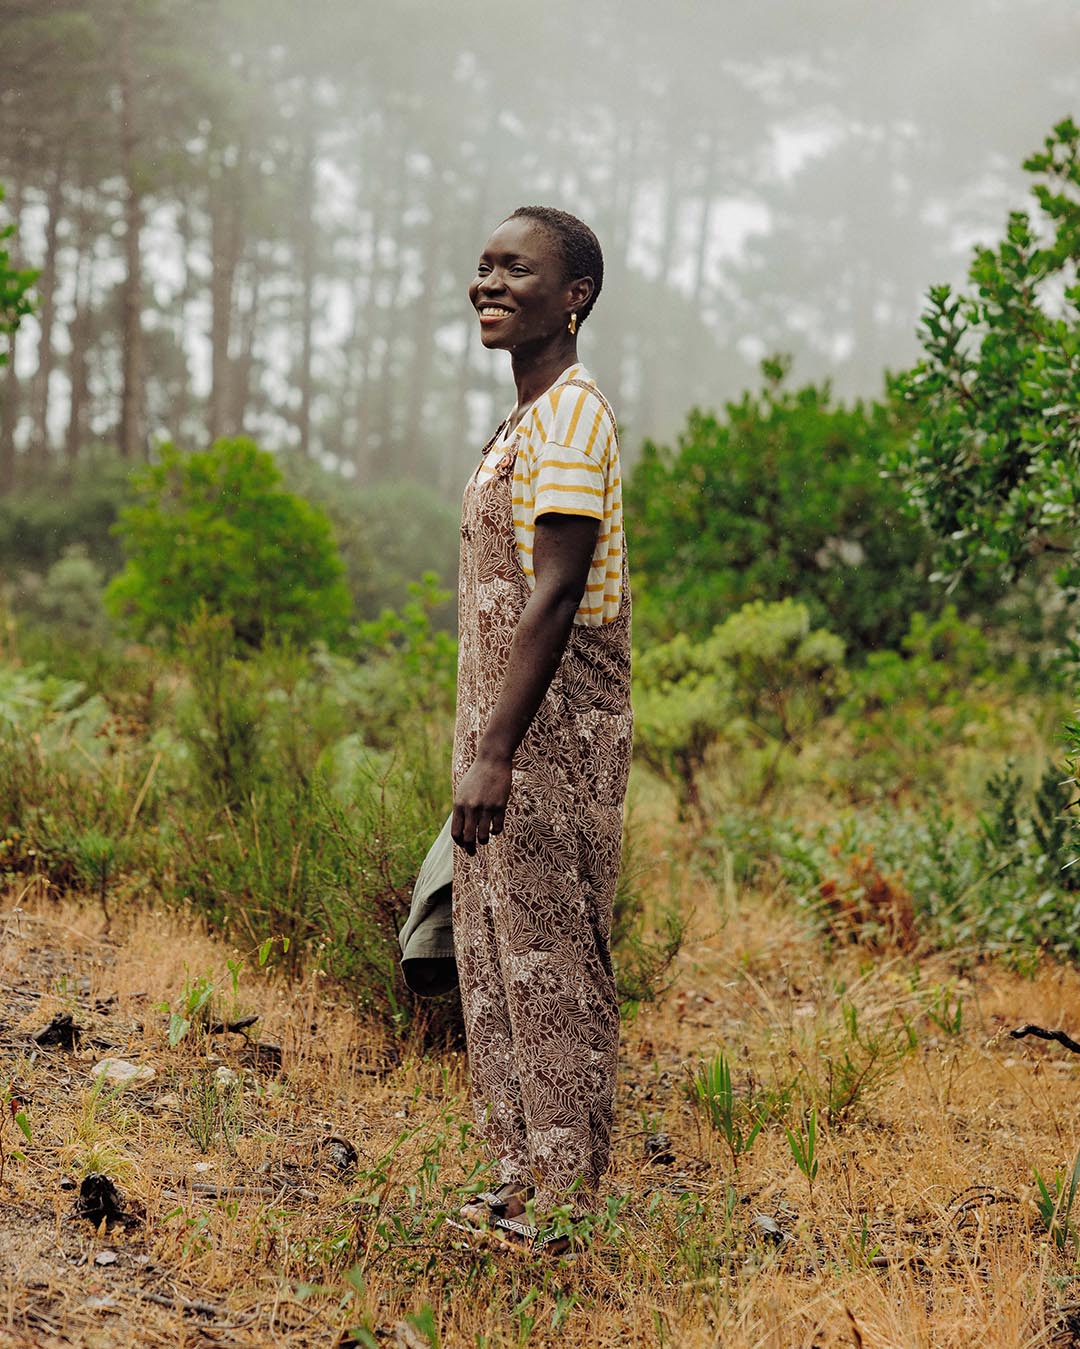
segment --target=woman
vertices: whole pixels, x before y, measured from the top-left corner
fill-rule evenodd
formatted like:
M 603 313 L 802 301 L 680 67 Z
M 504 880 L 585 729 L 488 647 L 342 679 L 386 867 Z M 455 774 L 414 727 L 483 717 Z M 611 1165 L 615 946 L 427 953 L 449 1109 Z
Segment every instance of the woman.
M 566 1202 L 579 1212 L 593 1202 L 609 1158 L 620 1021 L 609 949 L 612 901 L 620 858 L 623 805 L 631 752 L 630 667 L 630 595 L 623 542 L 618 443 L 613 414 L 577 357 L 577 333 L 600 293 L 604 261 L 594 233 L 575 217 L 549 207 L 517 209 L 489 238 L 470 289 L 484 347 L 510 351 L 518 402 L 487 445 L 465 492 L 461 538 L 460 645 L 454 764 L 454 932 L 475 1110 L 502 1184 L 461 1210 L 467 1221 L 548 1251 L 565 1250 L 566 1240 L 543 1231 L 543 1215 Z M 524 1222 L 528 1205 L 541 1227 Z

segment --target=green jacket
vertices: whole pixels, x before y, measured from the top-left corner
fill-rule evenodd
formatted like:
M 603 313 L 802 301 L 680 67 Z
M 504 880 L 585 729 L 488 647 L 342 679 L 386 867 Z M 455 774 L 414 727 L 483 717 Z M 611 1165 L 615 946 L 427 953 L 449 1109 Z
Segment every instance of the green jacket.
M 433 996 L 450 991 L 457 986 L 458 980 L 453 938 L 452 915 L 453 843 L 450 833 L 451 820 L 448 818 L 424 860 L 414 886 L 409 916 L 398 937 L 402 952 L 401 967 L 406 984 L 413 992 L 423 996 Z

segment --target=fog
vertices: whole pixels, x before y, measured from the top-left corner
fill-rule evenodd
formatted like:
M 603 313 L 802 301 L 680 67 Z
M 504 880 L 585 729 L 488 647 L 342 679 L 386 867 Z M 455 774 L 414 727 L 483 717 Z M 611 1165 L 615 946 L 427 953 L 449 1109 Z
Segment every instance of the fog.
M 105 444 L 136 460 L 165 438 L 190 445 L 243 431 L 275 451 L 293 450 L 360 479 L 418 477 L 450 496 L 513 392 L 505 354 L 483 352 L 464 293 L 488 231 L 518 204 L 555 204 L 588 220 L 606 249 L 605 291 L 582 336 L 581 354 L 619 409 L 628 459 L 646 438 L 673 440 L 690 406 L 718 407 L 755 381 L 764 354 L 791 353 L 794 381 L 829 380 L 843 395 L 879 395 L 885 371 L 913 362 L 921 300 L 931 283 L 962 280 L 975 242 L 994 238 L 1027 194 L 1021 162 L 1080 101 L 1080 21 L 1074 0 L 912 0 L 771 0 L 753 5 L 615 0 L 481 3 L 261 0 L 0 0 L 0 180 L 19 264 L 40 269 L 37 312 L 22 324 L 0 383 L 0 489 Z

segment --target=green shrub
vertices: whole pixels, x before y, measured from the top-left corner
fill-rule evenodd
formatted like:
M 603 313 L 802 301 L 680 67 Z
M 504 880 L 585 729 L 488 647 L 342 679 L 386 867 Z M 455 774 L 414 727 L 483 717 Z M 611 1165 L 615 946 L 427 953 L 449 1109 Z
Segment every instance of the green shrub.
M 635 665 L 635 751 L 654 771 L 672 785 L 683 809 L 701 807 L 700 776 L 712 746 L 722 740 L 767 751 L 771 764 L 762 783 L 762 795 L 770 788 L 780 755 L 786 748 L 798 754 L 808 735 L 838 702 L 847 685 L 843 641 L 829 632 L 812 629 L 807 608 L 791 599 L 772 604 L 750 603 L 721 623 L 706 640 L 695 642 L 682 634 L 641 654 Z
M 107 577 L 119 570 L 124 559 L 120 543 L 112 531 L 122 509 L 131 499 L 130 467 L 114 456 L 98 456 L 69 472 L 50 474 L 0 498 L 0 570 L 13 580 L 22 570 L 43 574 L 70 549 L 79 545 Z
M 846 757 L 836 756 L 830 770 L 837 783 L 845 781 L 862 796 L 872 787 L 892 792 L 917 785 L 923 792 L 944 787 L 949 761 L 945 751 L 955 746 L 996 738 L 1018 694 L 1030 685 L 1030 672 L 1022 657 L 1005 657 L 991 645 L 982 629 L 963 621 L 951 605 L 935 618 L 915 612 L 899 651 L 869 652 L 864 664 L 852 672 L 850 691 L 839 709 L 852 741 L 852 752 Z
M 162 447 L 160 461 L 135 476 L 136 501 L 122 511 L 118 528 L 128 561 L 122 573 L 109 584 L 106 603 L 140 636 L 160 631 L 174 643 L 181 627 L 202 610 L 229 618 L 238 640 L 251 648 L 286 638 L 301 644 L 319 638 L 336 641 L 343 633 L 351 604 L 328 520 L 319 510 L 284 489 L 274 459 L 246 439 L 221 440 L 208 452 L 185 454 L 172 446 Z
M 12 594 L 12 607 L 18 617 L 25 617 L 41 625 L 47 625 L 54 634 L 68 641 L 86 642 L 103 639 L 108 625 L 103 602 L 104 578 L 101 567 L 89 557 L 83 544 L 72 544 L 64 549 L 62 556 L 50 566 L 43 578 L 32 572 L 21 573 Z
M 860 898 L 882 900 L 901 889 L 910 900 L 921 937 L 930 944 L 1008 954 L 1041 947 L 1070 958 L 1080 955 L 1080 878 L 1074 870 L 1072 799 L 1060 770 L 1050 766 L 1035 786 L 1028 786 L 1010 767 L 991 775 L 984 787 L 981 815 L 972 824 L 933 801 L 923 810 L 888 808 L 850 812 L 812 833 L 790 834 L 781 841 L 780 864 L 793 893 L 811 910 L 827 915 L 833 893 L 852 894 L 853 882 L 864 892 Z
M 876 404 L 837 405 L 826 386 L 789 391 L 779 386 L 780 368 L 774 363 L 765 367 L 770 379 L 763 391 L 727 405 L 722 417 L 694 410 L 674 450 L 648 443 L 627 482 L 626 501 L 640 631 L 668 639 L 678 631 L 700 639 L 738 607 L 750 601 L 796 597 L 808 607 L 812 622 L 842 635 L 855 653 L 900 642 L 908 612 L 933 606 L 936 595 L 927 580 L 928 542 L 922 527 L 906 514 L 902 492 L 882 476 L 882 466 L 904 433 L 891 410 Z
M 386 481 L 361 485 L 315 467 L 310 460 L 289 459 L 282 464 L 287 485 L 322 509 L 332 522 L 357 617 L 374 621 L 387 610 L 400 611 L 410 600 L 412 586 L 429 573 L 435 578 L 434 585 L 444 593 L 432 614 L 436 627 L 452 628 L 457 620 L 454 605 L 450 601 L 456 586 L 459 544 L 460 508 L 418 481 Z
M 418 712 L 427 717 L 452 718 L 456 691 L 457 643 L 449 634 L 436 628 L 434 616 L 447 600 L 447 592 L 440 589 L 434 574 L 428 573 L 422 580 L 407 586 L 408 600 L 399 610 L 384 609 L 378 619 L 359 624 L 355 632 L 362 663 L 358 672 L 370 712 L 366 727 L 371 744 L 392 747 L 403 726 Z

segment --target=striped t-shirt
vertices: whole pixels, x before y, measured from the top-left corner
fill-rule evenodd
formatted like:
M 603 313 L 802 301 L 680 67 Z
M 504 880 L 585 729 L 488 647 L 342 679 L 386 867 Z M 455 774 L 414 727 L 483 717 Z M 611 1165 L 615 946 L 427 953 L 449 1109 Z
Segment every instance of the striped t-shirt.
M 623 543 L 620 460 L 616 428 L 600 396 L 567 380 L 581 380 L 595 387 L 595 382 L 580 363 L 562 372 L 557 381 L 529 408 L 515 430 L 504 430 L 493 444 L 477 472 L 477 482 L 482 485 L 492 477 L 508 452 L 515 455 L 513 481 L 513 517 L 517 553 L 530 590 L 535 585 L 532 561 L 535 520 L 546 514 L 584 515 L 599 520 L 600 526 L 585 593 L 574 619 L 577 624 L 598 625 L 612 621 L 620 611 Z

